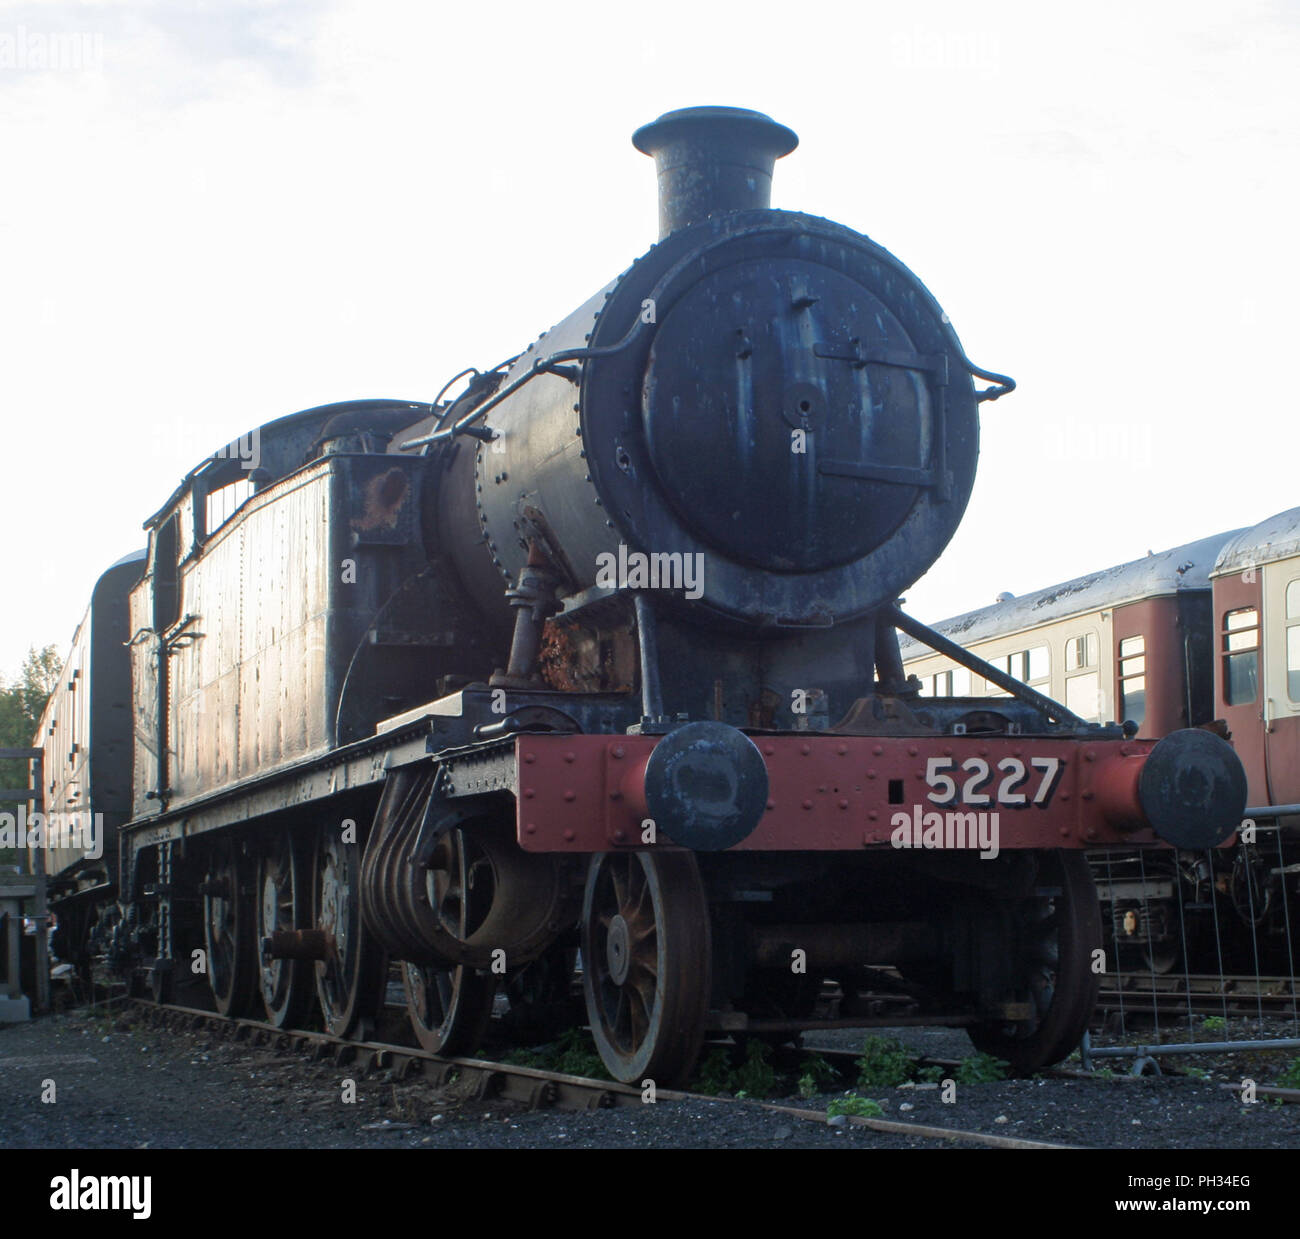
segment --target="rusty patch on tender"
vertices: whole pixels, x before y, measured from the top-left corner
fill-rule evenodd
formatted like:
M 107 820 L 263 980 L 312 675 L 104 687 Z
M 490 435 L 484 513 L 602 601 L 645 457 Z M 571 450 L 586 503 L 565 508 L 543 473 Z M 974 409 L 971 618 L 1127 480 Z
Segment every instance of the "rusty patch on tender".
M 396 528 L 400 513 L 410 493 L 410 484 L 405 471 L 397 466 L 370 480 L 365 489 L 363 512 L 351 521 L 353 529 L 364 531 Z

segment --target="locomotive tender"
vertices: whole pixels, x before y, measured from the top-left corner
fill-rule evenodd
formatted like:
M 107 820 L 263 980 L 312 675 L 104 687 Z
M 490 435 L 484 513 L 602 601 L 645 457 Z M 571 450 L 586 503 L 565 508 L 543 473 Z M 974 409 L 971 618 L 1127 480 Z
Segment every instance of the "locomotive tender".
M 1084 847 L 1219 844 L 1239 823 L 1246 784 L 1231 748 L 1207 732 L 1178 731 L 1157 743 L 1091 723 L 1004 675 L 1007 700 L 922 700 L 903 675 L 900 629 L 971 662 L 896 608 L 898 593 L 927 570 L 954 533 L 974 483 L 979 404 L 1015 386 L 972 365 L 929 290 L 888 251 L 842 224 L 768 207 L 772 169 L 798 139 L 763 114 L 728 107 L 669 112 L 633 137 L 658 166 L 659 243 L 521 354 L 430 405 L 372 399 L 305 411 L 259 428 L 254 462 L 230 452 L 200 464 L 148 522 L 148 552 L 114 661 L 130 656 L 132 807 L 119 833 L 116 879 L 62 873 L 68 899 L 99 910 L 86 938 L 159 999 L 204 967 L 215 1007 L 289 1027 L 315 1020 L 339 1036 L 366 1029 L 382 1000 L 388 960 L 401 962 L 412 1023 L 423 1045 L 451 1053 L 474 1048 L 503 978 L 513 1006 L 544 1005 L 580 947 L 587 1017 L 603 1060 L 620 1081 L 682 1082 L 709 1032 L 783 1035 L 809 1024 L 823 978 L 854 986 L 883 966 L 935 1021 L 966 1024 L 975 1043 L 1027 1071 L 1065 1056 L 1080 1038 L 1095 995 L 1099 917 Z M 981 846 L 978 816 L 998 846 Z

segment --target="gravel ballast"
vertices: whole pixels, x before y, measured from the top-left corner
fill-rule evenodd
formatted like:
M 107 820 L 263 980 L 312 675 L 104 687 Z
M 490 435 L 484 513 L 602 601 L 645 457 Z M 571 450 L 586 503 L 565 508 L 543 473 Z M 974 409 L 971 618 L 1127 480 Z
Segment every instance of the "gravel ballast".
M 0 1030 L 0 1124 L 8 1147 L 89 1149 L 458 1147 L 463 1148 L 919 1148 L 976 1146 L 875 1130 L 851 1124 L 839 1128 L 724 1099 L 675 1102 L 590 1112 L 528 1111 L 515 1103 L 467 1098 L 452 1085 L 436 1089 L 416 1076 L 396 1083 L 385 1076 L 221 1039 L 204 1030 L 177 1034 L 149 1026 L 121 1007 L 111 1012 L 78 1011 Z M 886 1119 L 1080 1147 L 1146 1149 L 1300 1148 L 1300 1104 L 1246 1103 L 1219 1085 L 1249 1076 L 1264 1085 L 1295 1055 L 1272 1053 L 1195 1059 L 1209 1077 L 1120 1075 L 1127 1064 L 1109 1063 L 1115 1078 L 1039 1078 L 958 1085 L 949 1103 L 941 1087 L 917 1085 L 856 1090 L 879 1103 Z M 907 1029 L 896 1032 L 913 1054 L 957 1058 L 971 1053 L 963 1036 L 948 1030 Z M 775 1103 L 824 1112 L 836 1092 L 811 1097 L 770 1098 Z M 861 1033 L 838 1033 L 809 1043 L 851 1048 L 861 1045 Z M 1192 1066 L 1191 1060 L 1166 1060 L 1166 1068 Z

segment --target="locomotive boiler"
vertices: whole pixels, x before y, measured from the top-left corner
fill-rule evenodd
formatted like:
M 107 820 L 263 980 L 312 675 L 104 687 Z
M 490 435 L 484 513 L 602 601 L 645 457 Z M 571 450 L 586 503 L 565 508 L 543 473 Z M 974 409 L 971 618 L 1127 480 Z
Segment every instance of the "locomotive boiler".
M 361 401 L 304 412 L 260 428 L 257 466 L 231 453 L 203 462 L 150 522 L 147 568 L 131 596 L 134 811 L 121 833 L 121 873 L 98 931 L 116 963 L 161 998 L 200 968 L 217 1009 L 352 1035 L 376 1016 L 390 960 L 400 965 L 414 1032 L 429 1049 L 465 1052 L 482 1036 L 502 984 L 514 1009 L 541 1008 L 563 990 L 579 953 L 587 1018 L 602 1058 L 617 1080 L 684 1081 L 707 1034 L 786 1036 L 812 1024 L 823 981 L 889 986 L 1023 1071 L 1060 1059 L 1078 1042 L 1093 1002 L 1101 925 L 1083 848 L 1214 845 L 1232 833 L 1246 801 L 1241 768 L 1228 745 L 1206 732 L 1177 732 L 1157 743 L 1091 723 L 975 658 L 1008 699 L 921 699 L 902 671 L 900 629 L 969 664 L 973 658 L 901 613 L 896 598 L 938 558 L 960 521 L 976 474 L 979 404 L 1012 391 L 1012 380 L 974 367 L 927 287 L 887 250 L 842 224 L 769 207 L 773 164 L 797 145 L 794 133 L 763 115 L 736 108 L 692 108 L 662 116 L 633 138 L 657 162 L 661 236 L 632 266 L 521 353 L 432 403 Z

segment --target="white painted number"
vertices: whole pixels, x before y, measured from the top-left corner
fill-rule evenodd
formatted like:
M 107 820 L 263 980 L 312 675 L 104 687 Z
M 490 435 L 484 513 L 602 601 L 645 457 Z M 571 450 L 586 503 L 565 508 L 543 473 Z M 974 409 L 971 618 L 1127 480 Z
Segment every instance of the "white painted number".
M 1026 803 L 1025 793 L 1011 790 L 1025 781 L 1027 772 L 1024 763 L 1013 757 L 1003 759 L 998 763 L 997 769 L 1006 775 L 999 786 L 997 797 L 999 803 L 1010 805 L 1022 805 Z
M 1031 758 L 1031 765 L 1036 769 L 1044 772 L 1044 776 L 1033 798 L 1033 804 L 1043 804 L 1049 798 L 1061 766 L 1061 760 L 1056 757 Z
M 977 757 L 967 758 L 959 767 L 969 775 L 959 790 L 953 771 L 955 763 L 951 758 L 932 757 L 927 759 L 926 780 L 932 790 L 927 795 L 933 804 L 946 805 L 960 799 L 961 803 L 974 806 L 984 806 L 993 803 L 1010 806 L 1024 806 L 1027 802 L 1027 794 L 1024 789 L 1031 776 L 1024 762 L 1014 757 L 1007 757 L 997 763 L 996 770 L 1003 776 L 997 784 L 996 797 L 990 796 L 989 790 L 997 776 L 986 761 Z M 1062 767 L 1061 759 L 1057 757 L 1037 757 L 1029 759 L 1032 769 L 1041 773 L 1041 779 L 1032 796 L 1032 804 L 1045 805 L 1049 800 Z
M 932 757 L 927 760 L 926 781 L 935 790 L 930 792 L 928 799 L 937 804 L 949 803 L 956 795 L 956 785 L 951 775 L 945 772 L 945 768 L 954 765 L 951 759 Z
M 983 789 L 989 780 L 990 770 L 988 763 L 981 758 L 973 757 L 962 763 L 962 769 L 972 772 L 973 777 L 964 784 L 962 794 L 962 803 L 978 806 L 990 804 L 990 797 Z

